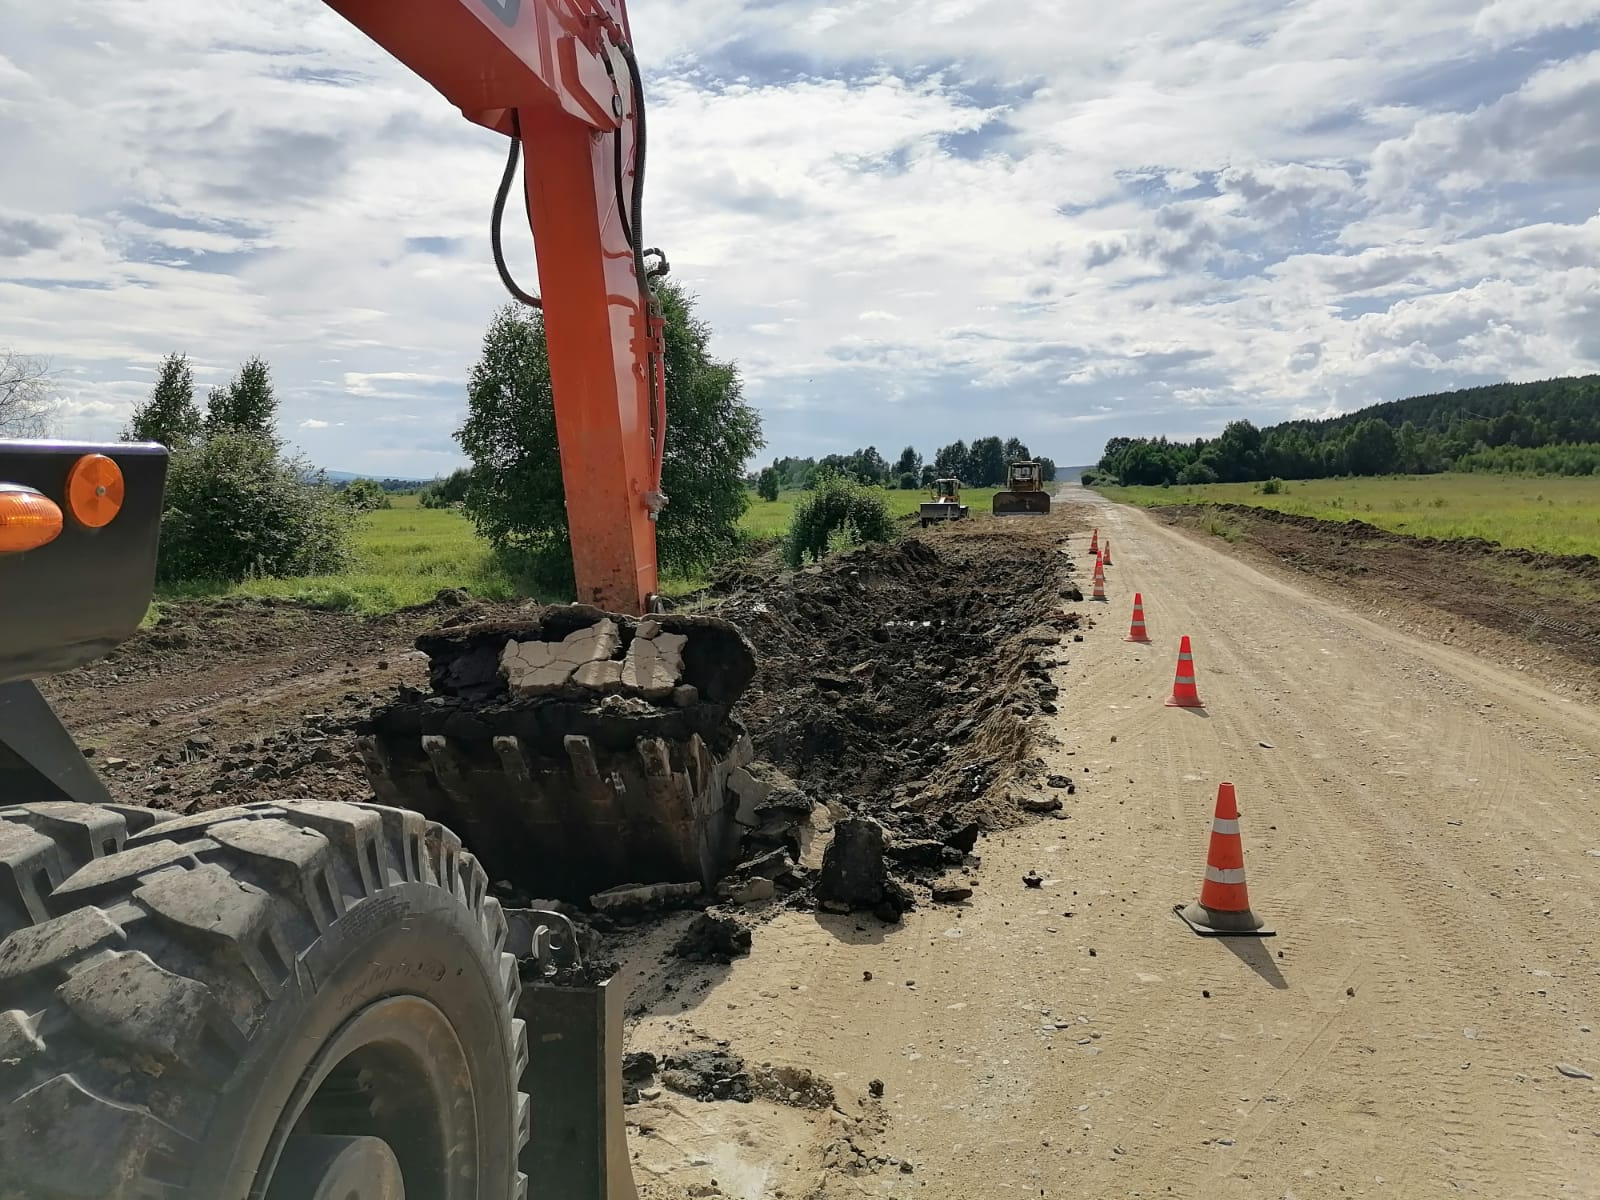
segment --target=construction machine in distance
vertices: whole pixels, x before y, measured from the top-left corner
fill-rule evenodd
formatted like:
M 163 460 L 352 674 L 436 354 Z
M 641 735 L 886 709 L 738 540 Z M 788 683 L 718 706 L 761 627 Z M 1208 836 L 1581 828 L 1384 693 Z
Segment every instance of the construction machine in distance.
M 969 506 L 962 504 L 960 498 L 960 481 L 955 478 L 934 479 L 931 489 L 931 499 L 920 503 L 921 528 L 926 528 L 932 523 L 964 519 L 970 514 Z
M 623 0 L 325 0 L 478 124 L 507 136 L 509 152 L 490 218 L 496 269 L 514 297 L 543 308 L 579 603 L 516 638 L 468 647 L 474 675 L 442 671 L 450 705 L 499 686 L 505 727 L 479 735 L 414 712 L 360 746 L 382 804 L 300 801 L 232 807 L 186 817 L 116 802 L 31 681 L 96 660 L 136 632 L 152 596 L 168 453 L 159 445 L 0 441 L 0 1197 L 250 1200 L 508 1200 L 633 1200 L 621 1115 L 621 996 L 577 954 L 572 926 L 557 912 L 502 910 L 480 860 L 497 853 L 526 868 L 593 856 L 617 885 L 648 869 L 714 883 L 733 823 L 722 784 L 740 752 L 725 717 L 754 668 L 738 631 L 658 611 L 656 542 L 666 425 L 662 314 L 653 289 L 668 260 L 644 241 L 641 214 L 647 142 L 643 88 Z M 535 682 L 574 643 L 589 647 L 591 675 L 658 702 L 639 735 L 566 695 L 553 731 L 495 675 L 516 654 Z M 543 296 L 520 288 L 504 264 L 499 229 L 520 155 Z
M 1019 461 L 1008 464 L 1006 488 L 996 493 L 992 501 L 992 513 L 997 516 L 1048 515 L 1051 507 L 1050 496 L 1045 489 L 1042 467 L 1037 461 Z

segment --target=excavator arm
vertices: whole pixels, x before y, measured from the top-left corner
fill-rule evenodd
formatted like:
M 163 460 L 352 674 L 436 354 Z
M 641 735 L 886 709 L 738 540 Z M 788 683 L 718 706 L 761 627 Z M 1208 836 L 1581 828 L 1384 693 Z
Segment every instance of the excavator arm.
M 665 260 L 643 246 L 640 217 L 645 141 L 643 94 L 622 0 L 325 0 L 334 9 L 441 93 L 471 121 L 510 136 L 526 156 L 524 185 L 543 297 L 518 296 L 543 308 L 578 599 L 606 610 L 639 614 L 652 609 L 658 588 L 655 519 L 666 499 L 660 486 L 666 421 L 662 318 L 651 296 L 651 276 L 665 272 Z M 504 280 L 518 294 L 499 255 L 496 205 L 496 257 Z

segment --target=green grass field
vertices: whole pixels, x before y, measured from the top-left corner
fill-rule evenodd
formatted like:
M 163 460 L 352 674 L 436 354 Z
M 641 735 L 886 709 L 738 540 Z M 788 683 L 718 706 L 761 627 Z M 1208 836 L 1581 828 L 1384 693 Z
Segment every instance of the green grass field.
M 158 590 L 157 601 L 230 595 L 290 599 L 320 607 L 375 613 L 384 612 L 429 601 L 443 588 L 462 587 L 485 599 L 510 599 L 519 594 L 518 583 L 499 567 L 489 549 L 465 517 L 456 511 L 419 508 L 415 495 L 393 497 L 394 507 L 358 517 L 354 547 L 355 561 L 348 571 L 335 575 L 251 580 L 235 585 L 167 585 Z
M 503 600 L 527 594 L 527 586 L 505 572 L 465 516 L 456 511 L 420 509 L 415 495 L 391 497 L 394 507 L 358 517 L 354 548 L 355 561 L 348 571 L 334 575 L 249 580 L 235 585 L 186 584 L 162 586 L 156 601 L 230 596 L 271 597 L 342 610 L 377 614 L 430 601 L 441 589 L 461 587 L 484 599 Z M 743 531 L 755 538 L 776 538 L 785 534 L 801 492 L 789 492 L 774 502 L 754 501 L 742 520 Z M 924 495 L 922 491 L 886 491 L 891 514 L 899 516 L 915 512 Z M 702 578 L 667 577 L 662 580 L 663 591 L 671 595 L 694 591 L 706 583 Z M 974 512 L 988 512 L 994 489 L 973 489 L 962 494 Z
M 781 537 L 786 534 L 796 505 L 806 493 L 802 491 L 781 492 L 777 501 L 754 500 L 741 524 L 745 532 L 756 537 Z M 891 516 L 899 517 L 914 513 L 928 494 L 924 489 L 911 490 L 888 490 L 884 492 Z M 992 497 L 998 489 L 973 489 L 962 490 L 962 501 L 975 513 L 989 513 Z
M 1358 519 L 1387 530 L 1440 538 L 1479 537 L 1506 545 L 1558 554 L 1600 554 L 1600 477 L 1532 477 L 1516 475 L 1450 474 L 1430 476 L 1407 476 L 1287 481 L 1281 494 L 1261 495 L 1258 484 L 1221 484 L 1192 487 L 1096 488 L 1110 499 L 1145 506 L 1216 503 L 1252 505 L 1332 521 Z

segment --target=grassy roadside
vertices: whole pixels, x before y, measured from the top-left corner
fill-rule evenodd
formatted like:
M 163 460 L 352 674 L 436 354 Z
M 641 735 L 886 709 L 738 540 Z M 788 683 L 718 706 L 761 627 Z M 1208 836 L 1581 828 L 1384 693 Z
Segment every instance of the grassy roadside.
M 349 570 L 333 575 L 253 579 L 237 584 L 181 584 L 160 587 L 155 603 L 189 599 L 212 599 L 228 596 L 269 597 L 338 610 L 376 614 L 430 601 L 442 589 L 460 587 L 488 600 L 506 600 L 530 594 L 526 584 L 507 573 L 464 515 L 452 510 L 421 509 L 415 495 L 392 497 L 394 507 L 359 517 L 354 542 L 354 561 Z M 742 531 L 753 538 L 768 539 L 785 535 L 802 492 L 787 492 L 773 502 L 754 500 L 741 522 Z M 885 491 L 891 514 L 897 517 L 916 512 L 924 491 Z M 669 595 L 680 595 L 704 587 L 705 578 L 665 577 L 661 589 Z M 962 498 L 976 512 L 988 512 L 995 489 L 971 489 Z M 543 601 L 562 597 L 536 596 Z
M 782 492 L 776 501 L 754 500 L 741 522 L 741 528 L 750 535 L 763 538 L 780 537 L 787 533 L 796 505 L 807 494 L 803 491 Z M 927 495 L 927 491 L 919 490 L 887 490 L 883 492 L 891 516 L 897 518 L 915 513 Z M 962 501 L 976 513 L 990 511 L 992 498 L 998 489 L 973 489 L 962 490 Z
M 1430 476 L 1405 476 L 1287 481 L 1278 495 L 1261 494 L 1261 484 L 1222 484 L 1186 487 L 1096 487 L 1108 499 L 1149 507 L 1172 505 L 1228 503 L 1256 506 L 1329 521 L 1358 519 L 1384 529 L 1421 537 L 1486 539 L 1503 545 L 1557 554 L 1600 554 L 1600 477 L 1532 477 L 1516 475 L 1446 474 Z M 1225 515 L 1217 514 L 1218 534 L 1227 537 Z

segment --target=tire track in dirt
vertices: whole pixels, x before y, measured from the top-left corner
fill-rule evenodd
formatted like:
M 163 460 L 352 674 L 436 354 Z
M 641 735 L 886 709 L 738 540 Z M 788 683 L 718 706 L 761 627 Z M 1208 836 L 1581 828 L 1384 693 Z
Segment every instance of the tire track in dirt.
M 101 735 L 123 726 L 149 724 L 152 719 L 160 720 L 179 715 L 199 716 L 214 708 L 245 697 L 261 702 L 269 701 L 289 691 L 300 691 L 314 686 L 310 676 L 320 672 L 329 662 L 347 655 L 347 646 L 327 645 L 285 666 L 261 673 L 249 673 L 219 688 L 197 695 L 169 701 L 145 709 L 120 711 L 86 721 L 80 720 L 72 725 L 75 736 L 86 737 Z
M 1327 861 L 1323 902 L 1310 911 L 1292 912 L 1274 890 L 1268 916 L 1317 924 L 1354 900 L 1338 881 L 1360 881 L 1360 900 L 1379 930 L 1357 935 L 1362 957 L 1372 962 L 1371 981 L 1357 986 L 1397 1015 L 1416 1003 L 1417 988 L 1409 986 L 1422 962 L 1442 985 L 1429 998 L 1438 1017 L 1487 1026 L 1475 985 L 1490 964 L 1512 962 L 1537 933 L 1528 913 L 1528 899 L 1505 873 L 1495 842 L 1469 841 L 1443 851 L 1443 821 L 1422 823 L 1407 813 L 1407 778 L 1424 773 L 1392 764 L 1397 761 L 1439 762 L 1430 774 L 1455 770 L 1453 759 L 1479 774 L 1487 802 L 1474 813 L 1515 811 L 1516 778 L 1502 743 L 1464 725 L 1430 745 L 1405 729 L 1425 730 L 1438 724 L 1431 699 L 1383 695 L 1370 713 L 1329 714 L 1327 722 L 1353 718 L 1352 733 L 1379 776 L 1402 781 L 1382 802 L 1371 788 L 1350 787 L 1330 774 L 1314 804 L 1295 808 L 1301 842 L 1320 843 Z M 1551 1117 L 1535 1099 L 1521 1098 L 1498 1115 L 1482 1101 L 1482 1087 L 1416 1063 L 1392 1068 L 1386 1086 L 1397 1098 L 1393 1112 L 1430 1142 L 1447 1145 L 1456 1181 L 1470 1190 L 1501 1183 L 1516 1186 L 1558 1184 L 1559 1174 L 1519 1167 L 1516 1182 L 1497 1173 L 1493 1160 L 1535 1160 L 1548 1153 Z M 1276 708 L 1305 713 L 1330 712 L 1329 698 L 1275 672 L 1272 661 L 1249 662 L 1241 642 L 1213 637 L 1198 652 L 1201 694 L 1206 697 L 1208 676 L 1226 705 L 1213 705 L 1214 727 L 1200 719 L 1176 726 L 1176 740 L 1190 756 L 1204 752 L 1207 740 L 1238 749 L 1251 744 L 1243 728 L 1268 729 L 1274 715 L 1258 698 L 1271 694 Z M 1311 783 L 1302 772 L 1281 770 L 1284 757 L 1250 762 L 1255 781 L 1240 800 L 1246 811 L 1248 847 L 1272 852 L 1269 871 L 1251 870 L 1256 896 L 1286 868 L 1290 877 L 1303 874 L 1306 855 L 1264 840 L 1259 817 L 1251 813 L 1254 792 L 1304 798 Z M 1193 573 L 1186 576 L 1187 620 L 1216 627 L 1248 628 L 1224 595 L 1213 594 Z M 1458 1077 L 1480 1069 L 1511 1082 L 1518 1072 L 1480 1040 L 1474 1044 L 1474 1065 Z M 1495 921 L 1486 921 L 1482 903 L 1496 878 L 1508 903 Z M 1340 1071 L 1355 1075 L 1366 1053 L 1356 1046 L 1339 1052 Z M 1434 1120 L 1432 1104 L 1403 1098 L 1432 1092 L 1444 1101 L 1442 1118 Z M 1238 695 L 1227 682 L 1245 676 L 1256 680 L 1255 692 Z M 1373 1039 L 1389 1052 L 1406 1040 L 1393 1032 Z M 1514 1022 L 1517 1013 L 1492 996 L 1495 1017 Z M 1536 1038 L 1538 1057 L 1558 1051 L 1553 1039 Z M 1139 543 L 1124 534 L 1122 563 L 1137 562 L 1128 547 Z M 1359 702 L 1341 694 L 1339 702 L 1359 709 Z M 1385 720 L 1392 732 L 1376 738 Z

